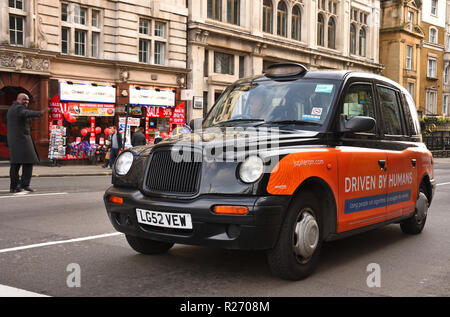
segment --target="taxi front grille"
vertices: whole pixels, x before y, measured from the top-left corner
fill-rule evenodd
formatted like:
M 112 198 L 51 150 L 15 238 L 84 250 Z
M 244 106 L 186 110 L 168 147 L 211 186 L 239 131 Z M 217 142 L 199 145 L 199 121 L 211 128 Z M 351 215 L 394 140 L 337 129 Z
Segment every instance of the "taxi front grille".
M 145 190 L 149 193 L 194 195 L 198 190 L 198 186 L 201 170 L 201 162 L 196 162 L 192 160 L 185 161 L 172 159 L 171 150 L 159 150 L 151 154 L 149 160 L 145 184 Z

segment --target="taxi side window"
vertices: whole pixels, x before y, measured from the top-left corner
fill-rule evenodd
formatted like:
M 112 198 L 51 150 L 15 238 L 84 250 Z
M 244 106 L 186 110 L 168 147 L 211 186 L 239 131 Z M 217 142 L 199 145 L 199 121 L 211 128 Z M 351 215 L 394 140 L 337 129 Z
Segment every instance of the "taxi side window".
M 353 84 L 348 90 L 344 99 L 343 112 L 347 120 L 348 120 L 355 116 L 365 116 L 370 117 L 376 119 L 374 102 L 372 86 L 371 84 Z M 375 134 L 375 126 L 371 132 Z
M 402 118 L 400 105 L 397 96 L 396 91 L 385 87 L 378 86 L 378 92 L 379 94 L 381 111 L 383 119 L 384 127 L 384 133 L 387 135 L 403 135 Z

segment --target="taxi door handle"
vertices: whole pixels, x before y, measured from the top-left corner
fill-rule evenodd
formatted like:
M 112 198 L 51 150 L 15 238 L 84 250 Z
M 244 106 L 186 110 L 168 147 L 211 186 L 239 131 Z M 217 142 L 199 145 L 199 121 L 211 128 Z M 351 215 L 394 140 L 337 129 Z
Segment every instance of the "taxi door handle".
M 416 167 L 417 161 L 416 159 L 412 159 L 411 162 L 413 167 Z
M 381 169 L 385 171 L 387 170 L 386 165 L 386 160 L 378 160 L 378 163 Z

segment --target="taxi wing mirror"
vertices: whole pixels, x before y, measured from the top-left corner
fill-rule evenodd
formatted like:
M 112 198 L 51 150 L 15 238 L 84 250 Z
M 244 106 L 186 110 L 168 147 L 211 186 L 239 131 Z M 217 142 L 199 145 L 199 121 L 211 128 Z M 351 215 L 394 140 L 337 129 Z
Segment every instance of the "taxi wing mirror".
M 202 128 L 203 119 L 202 118 L 198 118 L 190 121 L 189 126 L 190 127 L 192 131 L 199 130 Z
M 364 116 L 355 116 L 348 120 L 346 119 L 346 115 L 342 114 L 341 115 L 340 119 L 339 132 L 366 132 L 371 130 L 375 127 L 376 123 L 376 120 L 370 117 Z

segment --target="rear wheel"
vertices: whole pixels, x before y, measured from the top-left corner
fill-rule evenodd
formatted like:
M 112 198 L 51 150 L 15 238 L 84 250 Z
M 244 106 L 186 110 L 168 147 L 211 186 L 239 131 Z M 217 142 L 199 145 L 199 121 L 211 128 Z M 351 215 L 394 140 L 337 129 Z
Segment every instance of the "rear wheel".
M 134 250 L 140 253 L 147 255 L 152 255 L 165 253 L 175 244 L 171 243 L 162 242 L 151 240 L 129 235 L 126 235 L 127 242 Z
M 293 202 L 289 208 L 283 224 L 280 233 L 276 246 L 267 252 L 267 257 L 269 265 L 273 274 L 283 279 L 292 280 L 300 280 L 310 275 L 317 265 L 322 244 L 322 222 L 320 206 L 315 195 L 309 192 L 306 192 L 299 195 Z
M 428 199 L 423 190 L 424 189 L 420 189 L 420 191 L 416 203 L 414 215 L 412 217 L 405 220 L 400 223 L 401 229 L 404 233 L 409 234 L 418 234 L 422 232 L 426 221 L 429 203 L 428 205 Z

